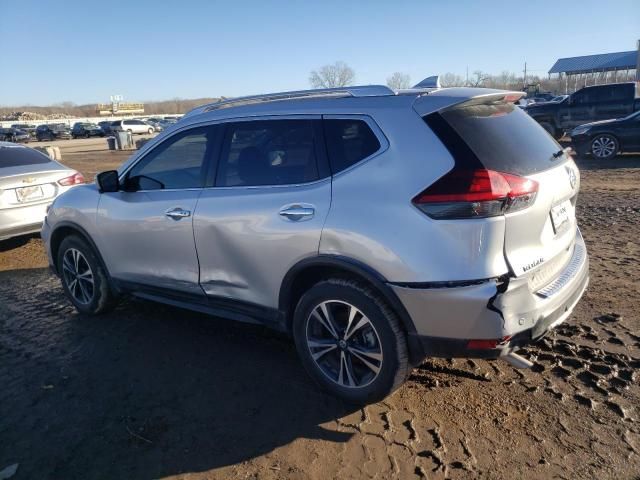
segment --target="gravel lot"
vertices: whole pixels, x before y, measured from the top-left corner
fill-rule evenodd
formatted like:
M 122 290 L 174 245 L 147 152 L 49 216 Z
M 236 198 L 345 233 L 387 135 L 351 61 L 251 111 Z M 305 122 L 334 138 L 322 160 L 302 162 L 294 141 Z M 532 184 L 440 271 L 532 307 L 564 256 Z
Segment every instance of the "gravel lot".
M 37 236 L 0 243 L 0 469 L 19 463 L 15 479 L 48 478 L 56 479 L 247 478 L 273 479 L 382 478 L 492 478 L 640 479 L 640 315 L 640 278 L 638 258 L 640 243 L 640 157 L 625 156 L 602 166 L 591 160 L 581 160 L 582 182 L 578 213 L 591 258 L 591 286 L 571 318 L 540 344 L 523 353 L 537 363 L 532 370 L 518 371 L 503 362 L 428 360 L 417 368 L 408 383 L 386 401 L 355 410 L 320 392 L 304 373 L 287 338 L 258 327 L 229 323 L 195 313 L 139 301 L 126 301 L 113 313 L 97 318 L 82 317 L 65 300 L 58 280 L 48 272 L 41 242 Z M 63 162 L 92 178 L 96 172 L 117 166 L 128 156 L 122 152 L 84 151 L 63 147 Z

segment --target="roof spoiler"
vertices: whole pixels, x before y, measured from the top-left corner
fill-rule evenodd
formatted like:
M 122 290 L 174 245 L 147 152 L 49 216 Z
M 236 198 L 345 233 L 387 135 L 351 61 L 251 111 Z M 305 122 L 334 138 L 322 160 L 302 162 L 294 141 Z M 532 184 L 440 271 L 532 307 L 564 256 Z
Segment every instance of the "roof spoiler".
M 439 79 L 439 75 L 434 75 L 436 76 L 431 76 L 424 79 L 420 82 L 412 87 L 414 89 L 437 88 L 441 88 L 440 80 Z

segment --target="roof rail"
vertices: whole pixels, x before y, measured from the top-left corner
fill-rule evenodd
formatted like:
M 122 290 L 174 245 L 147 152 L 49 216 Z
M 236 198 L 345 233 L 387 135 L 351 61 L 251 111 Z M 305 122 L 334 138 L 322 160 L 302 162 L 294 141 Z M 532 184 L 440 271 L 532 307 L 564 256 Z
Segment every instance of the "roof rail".
M 345 97 L 389 96 L 397 94 L 393 90 L 386 86 L 380 85 L 367 85 L 363 86 L 353 86 L 333 88 L 308 90 L 295 91 L 239 97 L 203 105 L 193 110 L 186 115 L 207 112 L 219 109 L 265 102 L 309 98 L 334 97 L 338 98 Z

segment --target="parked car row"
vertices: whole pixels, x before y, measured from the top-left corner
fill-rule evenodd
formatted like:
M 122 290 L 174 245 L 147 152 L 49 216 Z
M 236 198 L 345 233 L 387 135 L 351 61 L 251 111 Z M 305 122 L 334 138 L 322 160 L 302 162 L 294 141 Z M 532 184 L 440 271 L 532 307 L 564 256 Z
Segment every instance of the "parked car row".
M 620 83 L 586 87 L 579 90 L 559 101 L 555 101 L 531 104 L 526 106 L 525 111 L 553 136 L 557 139 L 561 138 L 566 133 L 577 127 L 586 123 L 625 117 L 640 109 L 640 83 L 635 82 Z
M 0 141 L 6 141 L 16 143 L 27 143 L 32 140 L 43 141 L 50 141 L 60 139 L 102 137 L 113 134 L 119 131 L 128 131 L 134 134 L 151 134 L 159 132 L 176 123 L 178 119 L 174 117 L 155 117 L 147 119 L 126 119 L 113 121 L 109 120 L 97 123 L 87 122 L 76 122 L 71 128 L 65 123 L 49 124 L 43 124 L 38 126 L 26 124 L 15 124 L 8 128 L 0 128 Z
M 32 139 L 31 135 L 27 132 L 13 127 L 8 128 L 0 128 L 0 141 L 10 142 L 17 143 L 27 143 Z

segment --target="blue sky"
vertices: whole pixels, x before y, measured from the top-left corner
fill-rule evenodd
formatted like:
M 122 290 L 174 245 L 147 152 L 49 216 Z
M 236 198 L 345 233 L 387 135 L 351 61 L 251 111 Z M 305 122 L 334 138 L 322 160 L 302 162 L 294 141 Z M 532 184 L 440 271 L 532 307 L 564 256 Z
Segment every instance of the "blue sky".
M 210 0 L 150 1 L 0 0 L 0 41 L 2 56 L 0 71 L 0 105 L 39 105 L 70 101 L 80 104 L 107 101 L 110 94 L 122 94 L 128 102 L 211 96 L 233 96 L 283 90 L 307 88 L 310 70 L 341 59 L 356 71 L 356 84 L 384 83 L 394 71 L 407 72 L 415 82 L 429 75 L 449 71 L 463 75 L 466 68 L 494 73 L 504 70 L 520 72 L 526 60 L 531 73 L 543 75 L 557 58 L 634 49 L 640 34 L 640 0 L 604 0 L 456 1 L 334 1 L 218 1 Z

